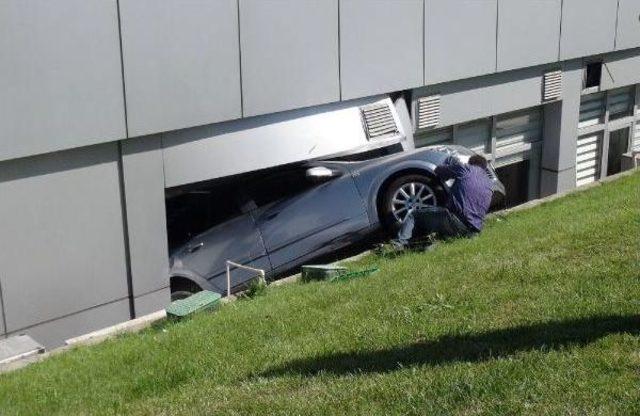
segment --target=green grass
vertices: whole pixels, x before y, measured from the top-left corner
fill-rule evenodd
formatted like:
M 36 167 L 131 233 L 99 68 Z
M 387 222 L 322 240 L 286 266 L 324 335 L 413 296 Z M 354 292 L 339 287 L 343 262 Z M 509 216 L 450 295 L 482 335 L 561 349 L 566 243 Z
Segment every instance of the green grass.
M 200 314 L 189 321 L 165 323 L 135 335 L 129 335 L 92 347 L 80 348 L 10 374 L 0 376 L 0 414 L 301 414 L 640 414 L 640 174 L 635 175 L 528 210 L 493 219 L 479 238 L 448 243 L 429 253 L 411 253 L 392 260 L 370 256 L 358 262 L 358 267 L 381 266 L 378 274 L 338 283 L 319 282 L 270 288 L 263 296 L 226 305 L 216 312 Z

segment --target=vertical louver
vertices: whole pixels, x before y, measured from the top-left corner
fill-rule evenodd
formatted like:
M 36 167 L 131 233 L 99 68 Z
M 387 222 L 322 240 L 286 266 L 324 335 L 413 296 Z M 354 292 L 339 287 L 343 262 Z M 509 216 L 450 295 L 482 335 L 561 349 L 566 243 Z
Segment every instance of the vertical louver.
M 417 128 L 420 129 L 435 127 L 440 123 L 440 96 L 438 95 L 419 98 L 417 102 Z
M 560 99 L 562 94 L 562 70 L 558 70 L 545 73 L 543 77 L 544 82 L 543 89 L 543 101 L 551 101 Z
M 366 106 L 361 108 L 361 112 L 364 128 L 368 139 L 370 140 L 397 134 L 399 133 L 399 131 L 391 110 L 388 104 L 383 103 Z

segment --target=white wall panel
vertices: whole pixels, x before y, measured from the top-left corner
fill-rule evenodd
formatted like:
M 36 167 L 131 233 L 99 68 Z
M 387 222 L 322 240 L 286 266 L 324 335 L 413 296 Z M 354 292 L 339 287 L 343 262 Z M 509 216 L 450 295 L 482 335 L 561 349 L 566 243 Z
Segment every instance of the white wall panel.
M 245 116 L 250 116 L 322 104 L 339 100 L 338 0 L 240 0 L 240 25 L 242 68 L 242 91 Z
M 355 149 L 369 144 L 363 128 L 360 106 L 384 100 L 385 96 L 378 96 L 298 110 L 256 117 L 214 125 L 167 133 L 163 136 L 165 181 L 167 188 L 185 184 L 326 156 Z M 385 102 L 392 105 L 388 97 Z
M 498 45 L 497 52 L 498 56 L 497 65 L 498 71 L 502 71 L 558 61 L 560 34 L 561 8 L 561 0 L 499 0 Z
M 4 195 L 0 202 L 0 259 L 7 328 L 9 332 L 127 297 L 127 276 L 118 164 L 118 148 L 115 142 L 61 152 L 4 162 L 0 164 L 0 195 Z
M 376 0 L 341 0 L 340 5 L 341 85 L 343 99 L 348 99 L 417 87 L 423 84 L 423 0 Z
M 127 140 L 122 143 L 122 159 L 123 179 L 125 195 L 131 267 L 133 296 L 140 296 L 169 286 L 168 269 L 167 229 L 165 207 L 164 169 L 160 136 L 146 136 Z
M 617 0 L 563 0 L 560 56 L 562 60 L 598 54 L 613 51 L 616 31 L 617 9 Z
M 236 0 L 121 0 L 122 39 L 129 133 L 131 137 L 228 120 L 241 117 L 240 73 L 237 4 Z
M 115 0 L 29 0 L 3 0 L 0 4 L 0 160 L 92 144 L 123 138 L 125 134 L 124 104 L 119 45 L 117 8 Z
M 616 48 L 618 50 L 639 47 L 640 45 L 640 0 L 619 0 L 618 23 L 617 27 Z
M 425 84 L 432 84 L 496 72 L 496 36 L 497 14 L 497 0 L 425 0 Z

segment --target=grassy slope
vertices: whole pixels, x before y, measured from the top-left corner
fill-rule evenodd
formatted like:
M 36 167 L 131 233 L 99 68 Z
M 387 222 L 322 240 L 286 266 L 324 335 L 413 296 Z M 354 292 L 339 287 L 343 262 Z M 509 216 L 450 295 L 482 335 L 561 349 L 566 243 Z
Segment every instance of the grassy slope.
M 493 221 L 478 239 L 449 243 L 427 254 L 409 254 L 391 261 L 370 256 L 359 263 L 381 265 L 381 273 L 349 282 L 292 285 L 270 289 L 264 297 L 228 305 L 215 314 L 202 314 L 186 322 L 168 324 L 89 348 L 82 348 L 0 378 L 0 414 L 106 413 L 173 414 L 249 413 L 314 414 L 356 413 L 360 414 L 601 413 L 640 414 L 640 174 L 610 184 Z

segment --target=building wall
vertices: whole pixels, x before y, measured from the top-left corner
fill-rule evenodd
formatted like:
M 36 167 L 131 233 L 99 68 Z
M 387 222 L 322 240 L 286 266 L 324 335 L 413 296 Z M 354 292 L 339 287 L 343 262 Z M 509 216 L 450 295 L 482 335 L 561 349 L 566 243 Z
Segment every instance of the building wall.
M 640 46 L 640 22 L 637 18 L 638 0 L 619 0 L 410 0 L 280 0 L 158 1 L 144 0 L 90 0 L 31 1 L 7 0 L 0 7 L 0 91 L 0 160 L 36 154 L 310 106 L 495 73 Z

